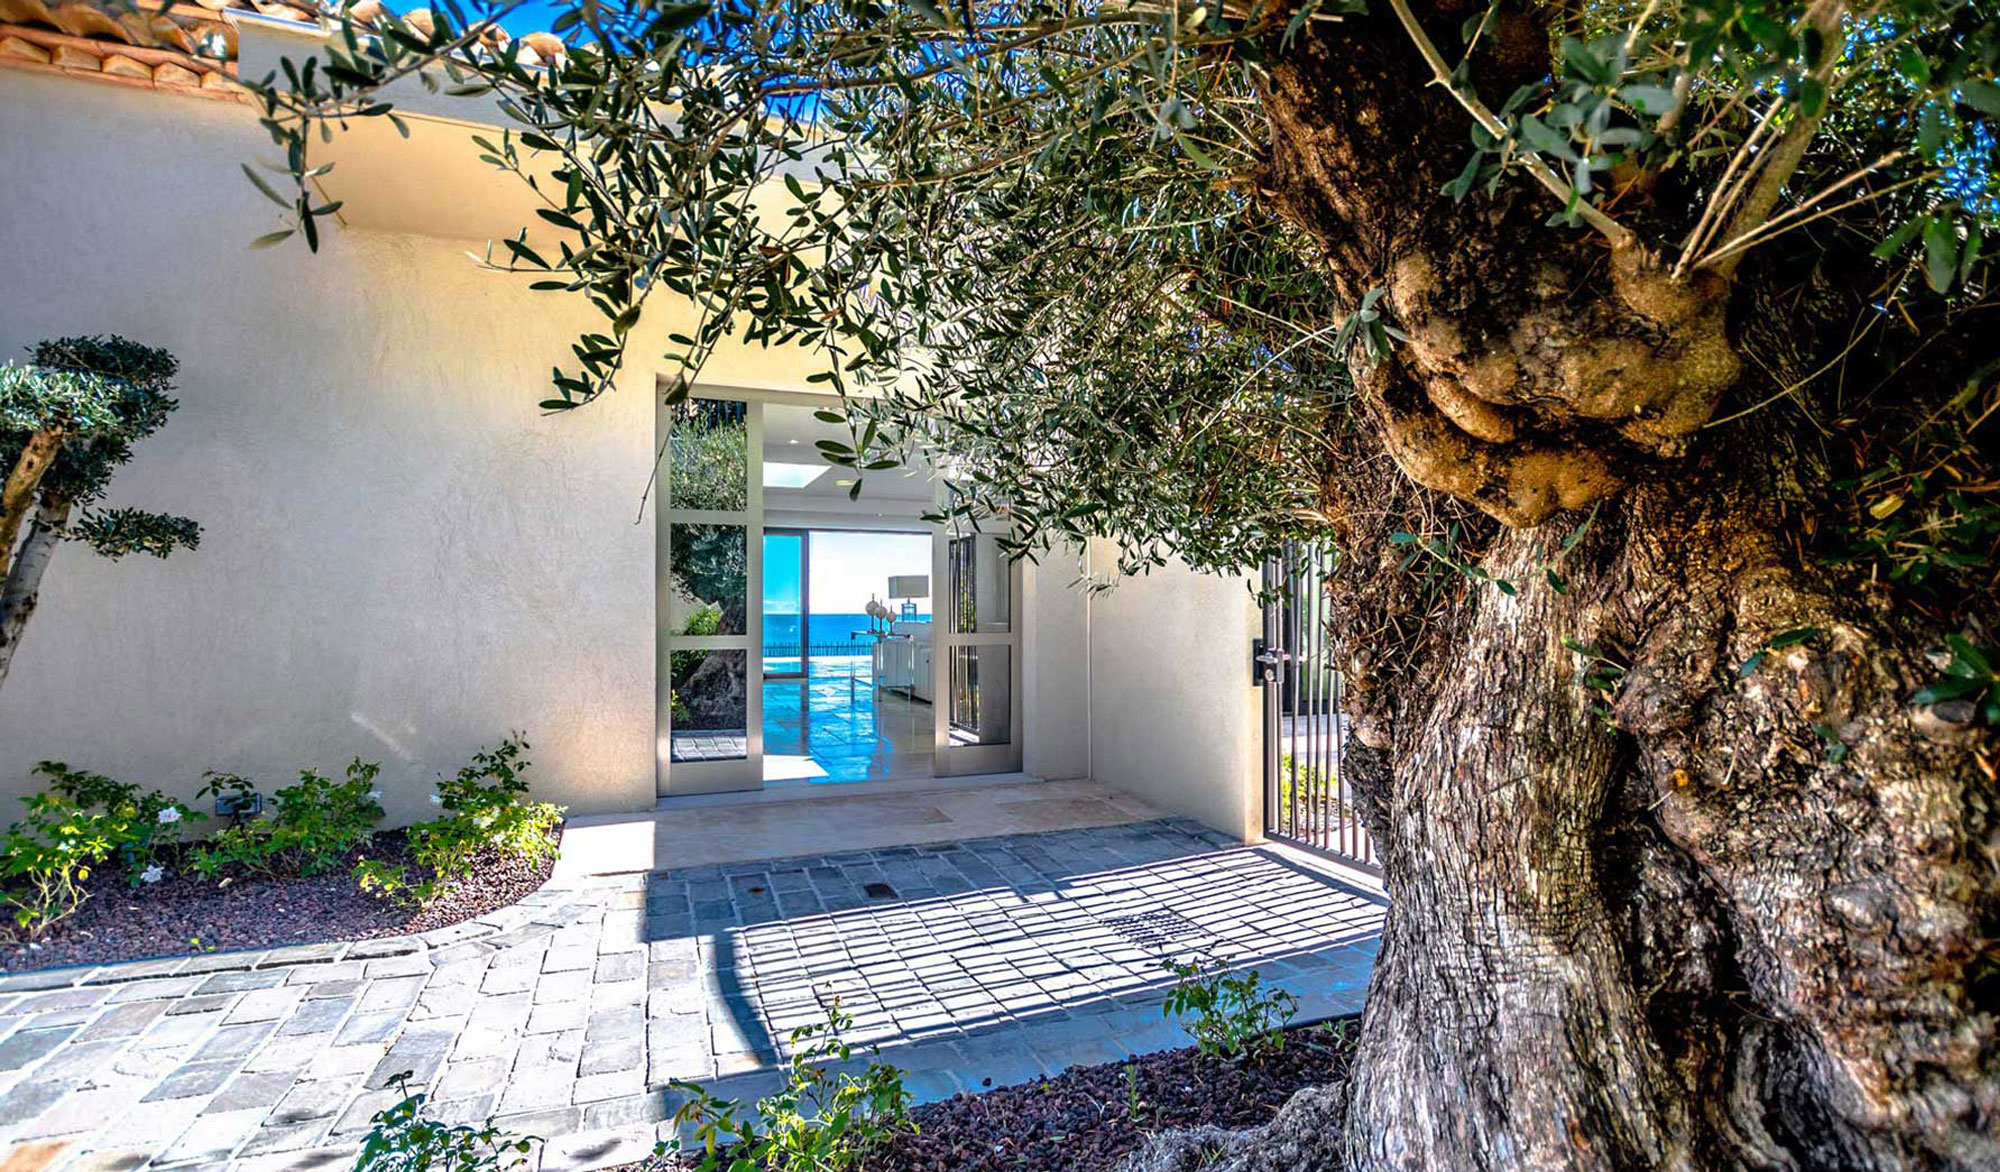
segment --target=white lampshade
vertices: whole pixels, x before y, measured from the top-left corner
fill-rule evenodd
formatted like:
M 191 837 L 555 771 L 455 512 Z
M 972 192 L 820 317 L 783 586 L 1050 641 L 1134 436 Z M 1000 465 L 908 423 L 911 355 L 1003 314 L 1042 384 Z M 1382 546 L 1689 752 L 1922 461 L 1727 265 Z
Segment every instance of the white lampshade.
M 910 599 L 928 597 L 930 592 L 928 575 L 898 575 L 889 577 L 887 593 L 889 597 L 899 599 Z

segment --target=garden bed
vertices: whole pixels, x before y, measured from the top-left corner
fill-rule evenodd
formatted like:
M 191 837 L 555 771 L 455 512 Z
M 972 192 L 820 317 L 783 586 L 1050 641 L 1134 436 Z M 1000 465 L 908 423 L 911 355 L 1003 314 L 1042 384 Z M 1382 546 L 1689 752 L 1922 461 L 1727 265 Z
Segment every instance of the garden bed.
M 1040 1081 L 954 1097 L 915 1108 L 911 1114 L 918 1131 L 899 1135 L 864 1162 L 865 1172 L 1110 1172 L 1153 1132 L 1206 1125 L 1237 1131 L 1266 1124 L 1292 1095 L 1303 1087 L 1344 1083 L 1358 1032 L 1353 1017 L 1287 1030 L 1285 1048 L 1258 1061 L 1239 1062 L 1202 1055 L 1194 1046 L 1104 1065 L 1072 1068 Z M 670 1161 L 652 1166 L 657 1172 L 694 1166 Z M 642 1172 L 642 1163 L 615 1172 Z
M 378 938 L 426 931 L 466 921 L 519 901 L 546 881 L 554 865 L 554 855 L 538 860 L 502 857 L 489 852 L 474 860 L 471 873 L 424 907 L 361 892 L 351 873 L 352 864 L 365 856 L 394 864 L 411 862 L 403 830 L 381 831 L 336 871 L 302 878 L 211 880 L 199 878 L 173 858 L 165 859 L 168 878 L 144 887 L 131 887 L 116 868 L 106 868 L 85 885 L 89 895 L 80 908 L 32 944 L 0 926 L 0 969 L 10 973 L 78 965 L 100 964 L 202 952 L 268 948 L 293 944 Z

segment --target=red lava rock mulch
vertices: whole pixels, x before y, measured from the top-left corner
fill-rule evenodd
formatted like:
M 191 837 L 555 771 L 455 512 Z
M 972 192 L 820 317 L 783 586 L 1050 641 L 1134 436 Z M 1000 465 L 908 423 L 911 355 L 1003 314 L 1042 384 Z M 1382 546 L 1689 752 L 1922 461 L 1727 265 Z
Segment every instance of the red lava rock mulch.
M 90 896 L 76 913 L 51 929 L 33 946 L 0 927 L 0 971 L 16 972 L 214 951 L 267 948 L 293 944 L 367 939 L 421 932 L 460 923 L 515 902 L 537 889 L 551 874 L 553 859 L 533 864 L 488 856 L 475 864 L 473 875 L 422 910 L 361 892 L 347 867 L 307 879 L 242 878 L 226 883 L 202 879 L 179 866 L 169 866 L 170 877 L 155 885 L 130 888 L 117 868 L 107 868 L 88 884 Z M 408 862 L 402 831 L 385 831 L 353 856 Z
M 1192 1047 L 1114 1063 L 1070 1069 L 1043 1081 L 953 1097 L 912 1110 L 919 1132 L 900 1136 L 866 1163 L 867 1172 L 1110 1172 L 1151 1133 L 1206 1124 L 1235 1131 L 1266 1124 L 1295 1091 L 1307 1086 L 1343 1083 L 1359 1031 L 1353 1018 L 1288 1030 L 1285 1049 L 1259 1062 L 1238 1063 L 1203 1056 Z M 636 1172 L 647 1165 L 633 1165 L 613 1172 Z

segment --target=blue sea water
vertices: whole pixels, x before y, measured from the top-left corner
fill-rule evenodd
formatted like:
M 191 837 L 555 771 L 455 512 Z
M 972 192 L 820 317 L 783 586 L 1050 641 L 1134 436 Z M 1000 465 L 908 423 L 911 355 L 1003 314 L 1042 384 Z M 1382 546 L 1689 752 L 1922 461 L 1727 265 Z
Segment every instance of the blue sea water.
M 867 635 L 872 620 L 864 613 L 814 613 L 810 615 L 808 631 L 813 654 L 862 653 L 869 649 Z M 793 614 L 768 614 L 764 615 L 763 642 L 766 655 L 796 655 L 799 646 L 800 616 Z M 929 613 L 920 612 L 914 617 L 919 621 L 929 621 Z

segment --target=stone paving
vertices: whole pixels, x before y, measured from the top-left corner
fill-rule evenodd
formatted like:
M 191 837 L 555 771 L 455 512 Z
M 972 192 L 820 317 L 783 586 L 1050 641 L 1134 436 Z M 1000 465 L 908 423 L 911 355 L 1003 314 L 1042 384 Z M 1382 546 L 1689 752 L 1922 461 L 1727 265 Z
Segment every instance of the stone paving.
M 593 1168 L 637 1158 L 672 1127 L 673 1079 L 705 1082 L 724 1095 L 755 1098 L 773 1087 L 793 1029 L 820 1020 L 832 999 L 856 1019 L 849 1035 L 905 1069 L 920 1100 L 1024 1081 L 1058 1070 L 1187 1044 L 1161 1013 L 1165 958 L 1203 955 L 1263 973 L 1300 996 L 1302 1020 L 1358 1010 L 1371 966 L 1383 907 L 1295 851 L 1238 845 L 1189 821 L 1167 821 L 569 881 L 483 919 L 411 938 L 187 957 L 4 978 L 0 993 L 0 1172 L 125 1172 L 142 1168 L 229 1168 L 255 1172 L 347 1168 L 372 1114 L 399 1098 L 390 1080 L 406 1071 L 445 1117 L 549 1137 L 543 1169 Z

